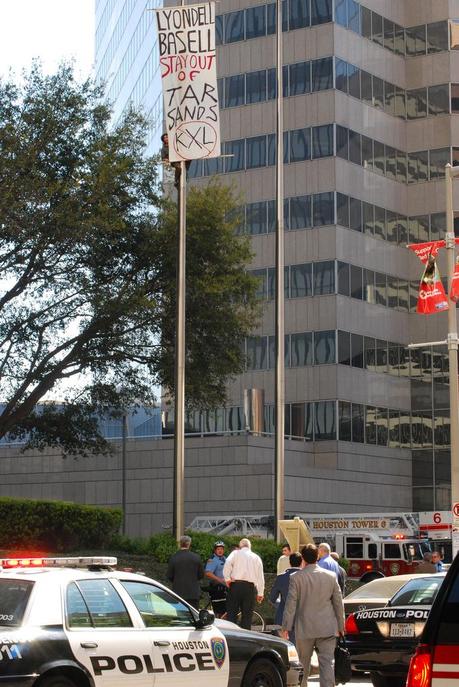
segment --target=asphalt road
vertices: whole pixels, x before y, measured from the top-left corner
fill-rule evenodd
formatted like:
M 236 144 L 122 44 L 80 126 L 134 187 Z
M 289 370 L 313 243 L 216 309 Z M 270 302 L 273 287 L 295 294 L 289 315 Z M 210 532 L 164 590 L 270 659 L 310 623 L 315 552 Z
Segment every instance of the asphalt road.
M 373 687 L 368 674 L 366 674 L 362 677 L 353 677 L 351 681 L 346 685 L 359 685 L 359 687 Z M 319 687 L 319 677 L 320 676 L 317 675 L 309 677 L 308 683 L 309 687 Z

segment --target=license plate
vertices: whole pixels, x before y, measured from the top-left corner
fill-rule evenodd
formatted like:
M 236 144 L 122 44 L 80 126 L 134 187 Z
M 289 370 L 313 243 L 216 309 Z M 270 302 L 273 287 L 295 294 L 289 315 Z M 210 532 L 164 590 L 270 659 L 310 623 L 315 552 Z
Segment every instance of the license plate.
M 408 623 L 392 623 L 390 629 L 390 637 L 414 637 L 414 624 Z

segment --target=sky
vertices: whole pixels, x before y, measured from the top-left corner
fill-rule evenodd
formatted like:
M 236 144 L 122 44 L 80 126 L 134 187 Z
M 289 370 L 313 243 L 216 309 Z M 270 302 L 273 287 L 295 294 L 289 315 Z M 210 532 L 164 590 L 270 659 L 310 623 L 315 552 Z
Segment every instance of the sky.
M 45 73 L 53 73 L 62 59 L 75 58 L 76 74 L 82 78 L 89 76 L 94 62 L 94 10 L 95 0 L 0 0 L 0 76 L 7 75 L 10 68 L 19 76 L 23 68 L 29 68 L 33 58 L 41 58 Z

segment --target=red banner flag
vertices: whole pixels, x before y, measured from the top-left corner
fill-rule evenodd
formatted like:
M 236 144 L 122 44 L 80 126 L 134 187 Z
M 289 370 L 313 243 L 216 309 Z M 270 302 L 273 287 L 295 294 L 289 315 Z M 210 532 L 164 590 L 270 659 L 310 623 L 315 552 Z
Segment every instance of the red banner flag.
M 455 303 L 459 301 L 459 255 L 456 259 L 454 275 L 453 275 L 451 284 L 450 289 L 450 299 Z
M 437 256 L 440 248 L 445 247 L 445 241 L 436 241 L 419 244 L 410 244 L 408 247 L 415 252 L 425 267 L 419 287 L 419 293 L 417 307 L 417 312 L 421 314 L 432 314 L 436 312 L 447 310 L 449 306 L 436 261 Z

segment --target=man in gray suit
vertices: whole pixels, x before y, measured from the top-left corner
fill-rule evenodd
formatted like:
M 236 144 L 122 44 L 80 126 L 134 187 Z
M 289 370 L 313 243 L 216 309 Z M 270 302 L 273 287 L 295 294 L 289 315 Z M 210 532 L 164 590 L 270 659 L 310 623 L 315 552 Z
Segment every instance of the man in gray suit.
M 302 687 L 307 687 L 312 651 L 316 648 L 319 660 L 320 687 L 334 687 L 334 652 L 336 644 L 336 635 L 344 635 L 344 609 L 342 597 L 335 573 L 321 568 L 317 565 L 318 549 L 313 545 L 308 545 L 300 551 L 306 567 L 290 577 L 289 589 L 282 622 L 282 636 L 288 640 L 288 632 L 295 628 L 295 642 L 304 671 Z

